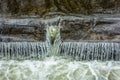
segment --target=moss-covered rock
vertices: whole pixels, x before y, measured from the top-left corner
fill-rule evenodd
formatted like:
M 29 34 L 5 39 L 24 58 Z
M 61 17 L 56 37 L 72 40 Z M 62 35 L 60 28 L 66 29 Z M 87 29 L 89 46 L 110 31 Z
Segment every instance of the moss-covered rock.
M 106 10 L 107 9 L 114 10 L 112 9 L 117 9 L 117 6 L 118 8 L 120 4 L 119 0 L 4 0 L 0 2 L 0 9 L 2 10 L 0 10 L 3 14 L 4 12 L 11 13 L 13 16 L 13 14 L 26 15 L 39 15 L 41 16 L 48 13 L 49 12 L 62 12 L 68 14 L 74 13 L 77 14 L 91 14 L 95 12 L 99 11 L 100 8 L 101 12 Z M 6 8 L 7 6 L 7 10 Z

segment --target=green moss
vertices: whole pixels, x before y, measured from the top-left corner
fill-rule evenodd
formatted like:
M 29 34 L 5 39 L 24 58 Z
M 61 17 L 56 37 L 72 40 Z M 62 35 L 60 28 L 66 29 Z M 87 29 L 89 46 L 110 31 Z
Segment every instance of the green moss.
M 92 0 L 63 0 L 65 1 L 61 0 L 54 0 L 55 4 L 53 5 L 57 5 L 55 6 L 59 9 L 58 10 L 68 13 L 70 12 L 71 13 L 79 13 L 88 14 L 92 12 L 92 9 L 93 7 L 91 3 Z
M 15 0 L 8 0 L 8 4 L 7 2 L 8 6 L 7 5 L 8 9 L 8 13 L 9 12 L 12 14 L 17 14 L 19 11 L 19 3 Z
M 41 0 L 41 3 L 37 3 L 40 1 L 36 0 L 8 0 L 7 3 L 7 8 L 8 6 L 7 12 L 13 14 L 27 15 L 32 14 L 42 15 L 55 10 L 56 12 L 56 10 L 60 12 L 63 12 L 67 14 L 71 13 L 84 14 L 92 14 L 94 11 L 100 9 L 98 8 L 103 9 L 107 9 L 114 8 L 118 5 L 120 4 L 119 0 Z M 0 6 L 0 10 L 1 8 L 3 6 Z M 2 4 L 1 2 L 0 4 Z
M 101 7 L 104 9 L 116 7 L 115 6 L 116 3 L 115 0 L 98 0 L 98 3 L 100 6 Z

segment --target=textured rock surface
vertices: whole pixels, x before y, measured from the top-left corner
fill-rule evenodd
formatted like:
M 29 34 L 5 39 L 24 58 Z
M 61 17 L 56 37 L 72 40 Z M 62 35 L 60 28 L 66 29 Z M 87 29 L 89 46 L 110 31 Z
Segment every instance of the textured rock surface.
M 99 33 L 103 33 L 116 34 L 120 35 L 120 22 L 116 22 L 118 23 L 109 24 L 105 25 L 106 24 L 97 26 L 92 30 Z
M 93 16 L 85 17 L 81 18 L 83 17 L 68 16 L 65 16 L 61 17 L 61 36 L 62 40 L 66 40 L 64 41 L 71 40 L 120 40 L 120 19 L 118 15 L 116 16 L 118 17 L 112 16 L 108 18 L 103 16 L 99 17 Z M 0 33 L 1 33 L 0 37 L 0 41 L 45 41 L 45 35 L 46 31 L 45 30 L 46 24 L 53 25 L 57 25 L 59 17 L 54 17 L 56 18 L 42 19 L 43 18 L 37 19 L 34 18 L 30 19 L 29 18 L 21 19 L 23 18 L 19 19 L 16 18 L 12 19 L 8 18 L 0 19 Z
M 104 20 L 99 20 L 95 22 L 94 22 L 95 20 L 88 22 L 90 21 L 86 22 L 85 20 L 82 22 L 78 21 L 80 22 L 74 21 L 66 22 L 64 28 L 63 27 L 63 32 L 61 33 L 62 35 L 63 40 L 69 39 L 72 40 L 119 40 L 120 38 L 119 39 L 120 31 L 120 20 L 114 20 L 110 19 L 112 20 L 108 20 L 102 19 Z
M 19 15 L 38 15 L 42 17 L 44 17 L 42 16 L 49 13 L 47 12 L 62 12 L 68 14 L 84 14 L 101 13 L 113 13 L 118 12 L 120 11 L 119 8 L 120 3 L 119 0 L 0 0 L 0 13 L 4 14 Z
M 17 20 L 13 19 L 14 20 L 10 19 L 6 19 L 0 22 L 0 33 L 1 33 L 0 37 L 0 41 L 40 41 L 38 40 L 43 41 L 45 40 L 45 26 L 43 26 L 42 22 L 40 25 L 31 23 L 28 23 L 32 21 L 28 19 L 28 21 L 24 20 L 19 20 L 15 19 Z

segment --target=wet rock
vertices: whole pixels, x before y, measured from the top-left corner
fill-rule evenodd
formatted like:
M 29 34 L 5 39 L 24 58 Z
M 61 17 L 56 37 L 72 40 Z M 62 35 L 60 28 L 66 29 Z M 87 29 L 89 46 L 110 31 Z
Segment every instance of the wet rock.
M 97 26 L 92 30 L 98 33 L 102 33 L 115 34 L 119 34 L 120 36 L 120 22 L 117 23 L 105 25 L 101 25 Z
M 112 40 L 119 39 L 120 32 L 119 29 L 120 18 L 114 17 L 108 17 L 110 18 L 104 17 L 105 16 L 98 18 L 100 17 L 91 17 L 93 16 L 86 17 L 82 17 L 68 16 L 64 16 L 62 17 L 61 18 L 60 24 L 61 26 L 61 37 L 63 41 L 72 40 L 78 40 L 76 41 L 83 40 Z M 13 18 L 15 19 L 0 19 L 0 32 L 3 37 L 0 38 L 1 41 L 45 41 L 45 33 L 46 33 L 45 29 L 46 25 L 58 25 L 59 21 L 59 17 L 54 17 L 56 18 L 39 19 L 31 19 L 27 18 L 23 19 L 19 19 Z M 7 37 L 7 38 L 4 37 L 8 36 Z
M 21 38 L 19 36 L 15 37 L 13 34 L 13 36 L 9 35 L 0 35 L 0 41 L 5 42 L 10 42 L 19 41 L 17 42 L 22 41 L 36 41 L 33 39 Z
M 40 19 L 17 19 L 3 18 L 5 19 L 0 19 L 0 32 L 2 36 L 2 38 L 1 36 L 2 41 L 44 41 L 45 39 L 45 26 L 41 21 Z
M 116 35 L 120 35 L 120 21 L 119 23 L 120 19 L 118 18 L 112 18 L 108 17 L 110 18 L 98 18 L 92 19 L 86 18 L 88 19 L 83 18 L 86 20 L 75 19 L 77 20 L 67 20 L 63 21 L 64 25 L 62 30 L 61 31 L 62 40 L 66 40 L 64 41 L 69 40 L 120 40 L 117 36 L 116 38 Z

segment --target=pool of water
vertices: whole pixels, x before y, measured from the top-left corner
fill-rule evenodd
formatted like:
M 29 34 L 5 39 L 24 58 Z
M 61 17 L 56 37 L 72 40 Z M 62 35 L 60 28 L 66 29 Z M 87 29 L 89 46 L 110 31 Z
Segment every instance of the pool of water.
M 46 57 L 45 59 L 38 61 L 40 60 L 26 60 L 22 61 L 12 60 L 1 60 L 0 63 L 0 80 L 120 80 L 120 61 L 108 61 L 104 62 L 98 61 L 77 61 L 66 58 L 60 57 Z

